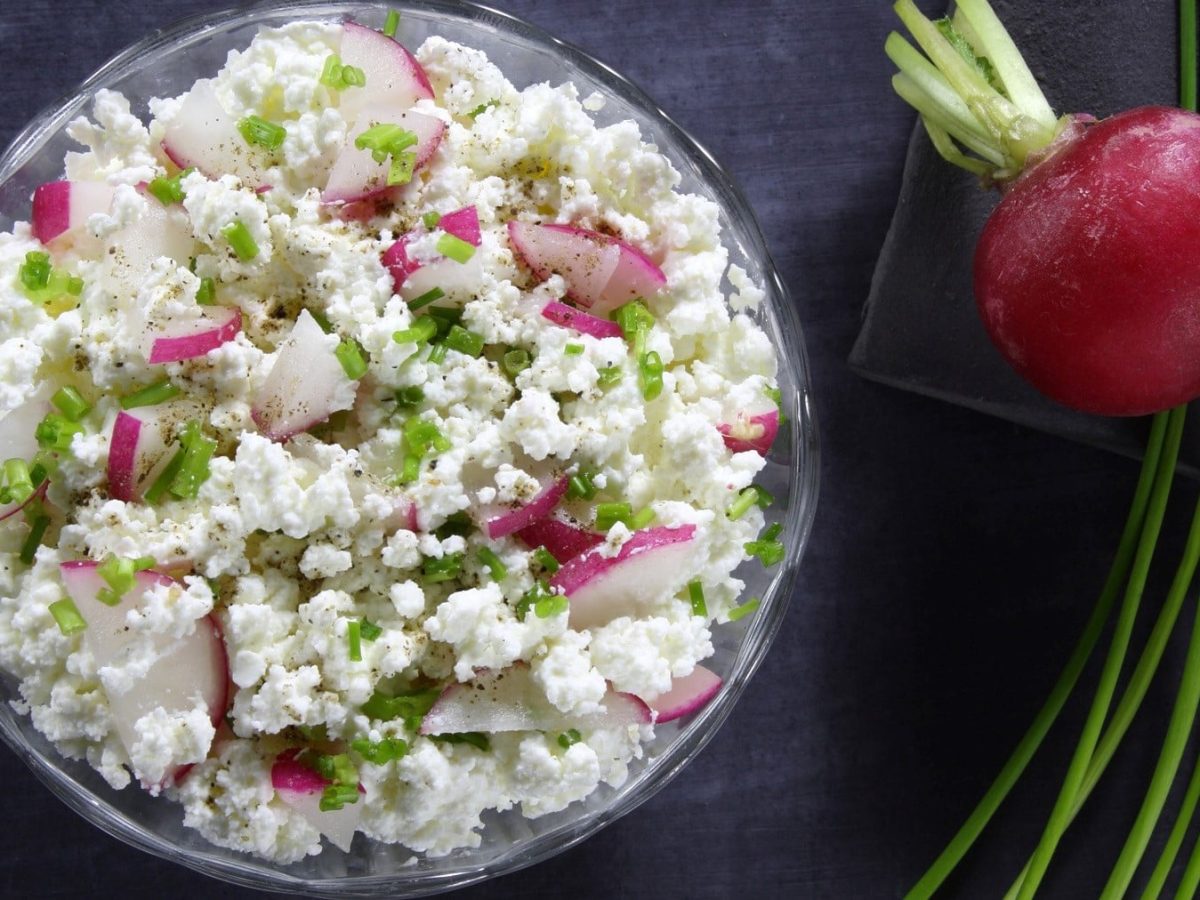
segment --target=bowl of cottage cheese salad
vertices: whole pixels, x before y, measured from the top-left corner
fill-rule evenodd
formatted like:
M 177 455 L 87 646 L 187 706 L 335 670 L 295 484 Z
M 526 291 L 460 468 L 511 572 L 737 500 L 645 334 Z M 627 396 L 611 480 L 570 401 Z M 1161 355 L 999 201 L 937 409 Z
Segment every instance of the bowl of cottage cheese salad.
M 583 53 L 499 12 L 462 4 L 285 4 L 195 19 L 127 50 L 21 135 L 0 162 L 0 650 L 2 737 L 49 787 L 89 820 L 126 842 L 218 877 L 256 887 L 337 896 L 412 896 L 448 889 L 527 865 L 571 845 L 646 799 L 696 754 L 729 712 L 778 630 L 815 507 L 817 454 L 804 349 L 790 300 L 745 201 L 714 161 L 637 89 Z

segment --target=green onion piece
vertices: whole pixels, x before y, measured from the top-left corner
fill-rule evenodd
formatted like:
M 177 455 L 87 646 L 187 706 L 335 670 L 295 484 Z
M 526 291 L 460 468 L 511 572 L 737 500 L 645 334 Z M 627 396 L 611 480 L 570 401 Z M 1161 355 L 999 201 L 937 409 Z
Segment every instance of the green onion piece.
M 410 450 L 422 456 L 428 453 L 431 449 L 443 453 L 451 448 L 449 440 L 443 435 L 434 422 L 417 418 L 413 418 L 406 422 L 403 429 L 405 440 Z
M 341 80 L 343 88 L 354 87 L 364 87 L 366 83 L 365 73 L 361 68 L 349 65 L 344 65 L 341 70 Z
M 755 503 L 762 509 L 765 510 L 770 507 L 775 500 L 774 496 L 764 488 L 758 485 L 752 485 L 757 495 Z
M 481 547 L 478 551 L 478 557 L 482 564 L 487 567 L 494 581 L 501 581 L 507 576 L 508 571 L 499 557 L 494 551 L 487 547 Z
M 359 624 L 359 628 L 361 639 L 369 642 L 373 642 L 381 636 L 383 632 L 383 628 L 371 622 L 364 617 Z
M 66 289 L 68 293 L 74 296 L 78 296 L 82 293 L 84 286 L 84 282 L 82 278 L 74 276 L 68 278 L 66 285 Z
M 707 618 L 708 613 L 702 583 L 698 580 L 694 580 L 688 583 L 688 593 L 693 615 L 699 616 Z
M 473 245 L 453 234 L 445 233 L 437 241 L 436 248 L 439 253 L 461 264 L 468 262 L 473 256 L 476 249 Z
M 490 751 L 490 740 L 486 734 L 479 732 L 465 732 L 463 733 L 452 733 L 437 735 L 431 735 L 430 739 L 438 743 L 453 744 L 465 744 L 473 746 L 484 752 Z
M 582 740 L 582 735 L 577 729 L 571 728 L 566 732 L 558 735 L 557 742 L 562 748 L 566 749 Z
M 445 344 L 435 344 L 430 348 L 430 352 L 427 361 L 432 364 L 439 365 L 445 360 L 448 348 Z
M 436 227 L 440 221 L 441 215 L 435 211 L 431 211 L 423 214 L 422 217 L 422 222 L 425 227 L 430 230 Z
M 48 609 L 58 626 L 61 633 L 65 636 L 71 636 L 86 629 L 87 624 L 71 598 L 67 597 L 48 604 Z
M 447 554 L 440 558 L 427 558 L 424 562 L 422 569 L 423 575 L 427 582 L 434 583 L 448 581 L 457 577 L 461 572 L 462 565 L 465 554 L 461 552 Z
M 764 566 L 769 567 L 778 563 L 784 558 L 785 548 L 783 544 L 774 538 L 779 532 L 773 532 L 774 525 L 772 529 L 768 529 L 760 539 L 744 543 L 744 549 L 749 555 L 757 557 Z
M 114 607 L 120 604 L 123 596 L 110 588 L 102 588 L 97 592 L 96 599 L 108 606 Z
M 437 322 L 430 316 L 424 315 L 417 318 L 412 327 L 394 332 L 393 339 L 398 343 L 411 343 L 420 344 L 428 341 L 437 334 Z
M 613 503 L 601 503 L 596 507 L 595 526 L 597 530 L 606 532 L 619 522 L 627 525 L 633 515 L 630 504 L 623 502 L 615 502 Z
M 484 340 L 483 336 L 465 329 L 455 323 L 450 329 L 445 339 L 445 345 L 449 348 L 469 356 L 476 358 L 481 354 L 484 346 Z
M 324 789 L 319 804 L 319 809 L 326 812 L 340 810 L 347 804 L 357 803 L 359 793 L 357 785 L 331 784 Z
M 639 362 L 639 383 L 645 400 L 650 401 L 658 397 L 661 393 L 663 386 L 663 374 L 664 368 L 659 354 L 655 351 L 649 351 L 642 356 Z
M 400 19 L 400 15 L 398 11 L 389 9 L 382 32 L 383 34 L 394 39 L 397 31 Z
M 621 328 L 623 335 L 627 341 L 634 340 L 639 333 L 643 333 L 655 324 L 656 320 L 643 303 L 639 299 L 623 305 L 615 310 L 612 318 L 616 321 Z
M 398 405 L 404 407 L 414 407 L 420 404 L 424 399 L 424 390 L 419 386 L 409 386 L 400 388 L 395 391 L 395 398 Z
M 19 558 L 22 563 L 29 565 L 33 563 L 37 550 L 50 523 L 50 517 L 44 514 L 38 514 L 31 523 L 30 531 L 19 552 Z
M 277 150 L 282 144 L 286 137 L 286 131 L 284 127 L 268 121 L 257 115 L 250 115 L 240 120 L 237 125 L 237 129 L 248 144 L 260 146 L 272 151 Z
M 736 621 L 748 615 L 756 610 L 759 606 L 761 602 L 760 598 L 753 598 L 745 603 L 731 609 L 728 614 L 729 621 Z
M 154 557 L 150 556 L 142 556 L 131 561 L 135 572 L 145 571 L 154 568 L 156 561 Z
M 592 482 L 593 474 L 581 468 L 576 474 L 570 476 L 568 483 L 567 498 L 572 499 L 592 500 L 596 495 L 598 490 Z
M 176 386 L 168 379 L 165 378 L 120 399 L 120 407 L 125 410 L 161 404 L 182 394 L 182 389 Z
M 759 496 L 754 486 L 752 486 L 740 491 L 737 498 L 727 511 L 726 516 L 732 520 L 738 520 L 752 507 L 757 505 Z
M 116 594 L 123 595 L 133 588 L 136 582 L 136 572 L 133 560 L 110 555 L 96 568 L 96 571 Z
M 532 556 L 535 562 L 548 574 L 552 576 L 560 570 L 560 564 L 556 558 L 551 554 L 545 546 L 540 546 L 532 551 Z
M 652 523 L 657 516 L 651 507 L 647 507 L 634 514 L 627 524 L 630 529 L 635 531 L 646 527 Z
M 571 356 L 579 356 L 583 354 L 585 350 L 584 345 L 576 343 L 567 343 L 564 348 L 564 355 Z
M 7 487 L 17 501 L 22 502 L 32 495 L 34 488 L 32 477 L 29 465 L 24 459 L 14 458 L 5 461 L 3 465 L 3 471 Z
M 185 198 L 185 192 L 181 183 L 183 178 L 195 170 L 193 168 L 187 168 L 170 177 L 160 176 L 153 179 L 147 184 L 147 190 L 164 206 L 169 206 L 181 203 Z
M 499 105 L 499 101 L 493 99 L 481 104 L 469 112 L 468 116 L 473 119 L 476 118 L 488 109 Z
M 50 283 L 51 267 L 49 254 L 41 251 L 30 251 L 26 254 L 24 263 L 19 267 L 19 278 L 23 286 L 30 291 L 34 291 L 44 288 Z
M 394 159 L 400 156 L 404 150 L 419 143 L 417 135 L 395 124 L 380 123 L 372 126 L 357 136 L 355 140 L 355 147 L 360 150 L 370 150 L 376 163 L 383 163 L 389 155 Z
M 348 657 L 351 661 L 362 662 L 361 639 L 361 623 L 356 620 L 352 620 L 347 623 Z
M 519 620 L 524 621 L 530 611 L 539 603 L 555 595 L 551 593 L 548 584 L 541 580 L 537 580 L 533 586 L 522 595 L 515 607 L 515 612 Z
M 420 468 L 421 456 L 409 452 L 403 459 L 401 471 L 394 476 L 393 481 L 396 485 L 410 484 L 418 480 L 420 472 Z
M 200 284 L 196 294 L 196 303 L 199 305 L 213 305 L 215 298 L 215 280 L 211 277 L 205 277 L 200 279 Z
M 406 184 L 410 182 L 415 169 L 416 155 L 411 152 L 403 152 L 393 156 L 388 172 L 386 182 L 388 186 Z
M 441 693 L 440 686 L 427 689 L 410 691 L 394 695 L 386 694 L 378 691 L 365 703 L 360 707 L 361 711 L 370 718 L 388 722 L 400 718 L 415 731 L 419 726 L 421 720 L 437 700 Z
M 540 618 L 550 618 L 559 615 L 568 611 L 569 607 L 569 602 L 567 596 L 560 594 L 554 594 L 537 600 L 534 606 L 535 614 Z
M 38 461 L 35 455 L 35 462 L 29 467 L 31 486 L 36 490 L 49 476 L 49 471 L 43 463 Z M 1 502 L 11 502 L 11 497 Z M 39 450 L 39 455 L 44 452 Z
M 35 436 L 40 447 L 44 449 L 59 452 L 65 452 L 69 451 L 73 437 L 83 431 L 82 425 L 56 413 L 48 413 L 37 426 L 35 430 Z
M 507 374 L 514 377 L 524 370 L 530 367 L 531 363 L 531 358 L 528 350 L 517 348 L 506 351 L 502 359 L 502 367 Z
M 259 253 L 259 248 L 244 223 L 239 220 L 235 221 L 221 228 L 221 233 L 225 236 L 237 257 L 244 262 L 254 259 Z
M 180 448 L 170 460 L 167 465 L 144 494 L 143 498 L 149 505 L 156 505 L 166 493 L 169 487 L 180 470 L 186 454 L 185 450 Z
M 335 355 L 341 364 L 346 375 L 350 380 L 355 381 L 361 379 L 368 371 L 367 363 L 363 356 L 362 349 L 358 343 L 352 339 L 347 339 L 340 342 L 335 351 Z
M 335 89 L 339 89 L 343 86 L 342 77 L 342 65 L 340 58 L 337 54 L 331 54 L 325 59 L 321 76 L 319 78 L 319 82 L 324 85 Z
M 184 447 L 184 455 L 179 467 L 169 485 L 169 492 L 179 499 L 194 499 L 198 494 L 200 486 L 211 476 L 209 464 L 217 446 L 217 441 L 201 436 L 199 422 L 189 421 L 186 426 L 180 440 Z
M 365 738 L 360 738 L 351 742 L 351 749 L 358 753 L 369 762 L 376 765 L 383 765 L 391 761 L 400 759 L 407 754 L 409 748 L 404 740 L 396 738 L 385 738 L 377 742 L 372 742 Z
M 773 540 L 777 539 L 783 528 L 782 524 L 777 522 L 770 525 L 762 534 L 762 538 L 766 540 Z
M 474 523 L 469 514 L 464 511 L 459 511 L 448 516 L 441 526 L 433 531 L 439 541 L 443 541 L 452 536 L 465 536 L 471 533 L 475 527 Z
M 623 377 L 622 367 L 614 365 L 599 369 L 597 383 L 600 388 L 607 389 L 619 383 Z
M 415 298 L 408 304 L 410 310 L 417 310 L 445 296 L 444 291 L 438 287 L 434 287 Z

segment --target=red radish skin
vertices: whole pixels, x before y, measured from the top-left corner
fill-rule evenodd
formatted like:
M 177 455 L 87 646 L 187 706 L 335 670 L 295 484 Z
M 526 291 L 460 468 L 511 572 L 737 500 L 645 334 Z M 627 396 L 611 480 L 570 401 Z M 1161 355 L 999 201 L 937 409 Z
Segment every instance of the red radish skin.
M 584 529 L 554 516 L 550 516 L 516 531 L 516 536 L 530 549 L 544 547 L 561 565 L 603 542 L 604 536 Z
M 409 255 L 407 248 L 411 242 L 428 233 L 422 228 L 408 232 L 395 241 L 382 255 L 382 263 L 392 274 L 394 291 L 408 302 L 435 288 L 442 290 L 444 297 L 433 303 L 440 306 L 448 305 L 472 296 L 478 291 L 482 278 L 482 271 L 477 255 L 463 264 L 443 256 L 423 264 Z M 480 246 L 482 238 L 477 209 L 472 205 L 441 216 L 437 227 L 476 247 Z
M 107 476 L 110 496 L 118 500 L 130 502 L 136 499 L 138 447 L 140 440 L 143 424 L 141 420 L 128 412 L 121 410 L 115 419 L 110 440 L 110 450 L 107 465 Z
M 1200 395 L 1200 190 L 1200 116 L 1174 108 L 1143 107 L 1100 121 L 1017 180 L 991 215 L 976 246 L 974 284 L 979 311 L 994 343 L 1016 370 L 1050 398 L 1082 411 L 1113 416 L 1135 416 L 1169 408 Z
M 325 811 L 320 809 L 320 800 L 325 789 L 330 783 L 316 772 L 297 760 L 299 750 L 291 749 L 279 754 L 272 766 L 271 773 L 272 786 L 283 801 L 302 815 L 337 847 L 345 852 L 349 852 L 353 837 L 361 820 L 363 803 L 361 799 L 367 793 L 361 784 L 357 785 L 361 801 L 348 804 L 339 809 Z
M 164 333 L 149 336 L 152 342 L 148 360 L 149 364 L 162 364 L 196 358 L 205 355 L 235 338 L 242 328 L 242 317 L 240 309 L 227 307 L 214 310 L 203 310 L 200 318 L 190 321 L 184 326 L 174 326 L 163 329 Z M 173 333 L 181 329 L 185 333 Z
M 655 722 L 660 724 L 672 721 L 699 710 L 718 694 L 722 685 L 722 679 L 704 666 L 697 665 L 689 675 L 673 679 L 671 688 L 665 693 L 648 702 L 649 707 L 656 713 Z
M 438 228 L 476 247 L 480 246 L 482 238 L 481 229 L 477 210 L 475 206 L 468 206 L 441 216 L 437 224 Z
M 523 506 L 487 520 L 486 525 L 489 538 L 493 540 L 515 533 L 530 526 L 549 515 L 566 494 L 570 480 L 565 476 L 560 476 L 542 489 L 535 498 Z
M 34 192 L 32 208 L 32 226 L 35 236 L 41 243 L 46 244 L 85 225 L 90 215 L 108 212 L 115 192 L 111 186 L 100 182 L 74 181 L 61 180 L 40 185 Z
M 753 451 L 765 456 L 769 451 L 778 433 L 779 427 L 779 414 L 777 410 L 745 417 L 740 415 L 733 423 L 722 423 L 717 426 L 723 437 L 726 447 L 734 452 Z
M 558 301 L 550 301 L 542 310 L 541 315 L 551 322 L 597 338 L 622 337 L 622 332 L 618 323 L 580 311 Z
M 139 501 L 143 491 L 165 466 L 169 459 L 170 443 L 175 427 L 199 414 L 201 408 L 193 401 L 183 399 L 151 406 L 119 411 L 110 434 L 108 460 L 106 470 L 110 497 L 127 502 Z
M 397 110 L 409 109 L 420 99 L 433 99 L 434 93 L 427 75 L 416 59 L 402 44 L 378 31 L 348 20 L 343 25 L 340 55 L 343 64 L 360 68 L 365 76 L 366 85 L 345 90 L 340 93 L 339 108 L 345 120 L 353 121 L 363 109 L 373 106 L 388 106 Z

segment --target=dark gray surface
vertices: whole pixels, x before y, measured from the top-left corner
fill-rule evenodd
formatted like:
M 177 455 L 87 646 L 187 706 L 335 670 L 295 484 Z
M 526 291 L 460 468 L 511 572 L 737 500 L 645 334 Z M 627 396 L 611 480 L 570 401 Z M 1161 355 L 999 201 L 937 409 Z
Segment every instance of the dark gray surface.
M 872 0 L 756 3 L 520 0 L 504 7 L 585 48 L 641 84 L 738 176 L 758 214 L 774 254 L 797 299 L 812 355 L 824 454 L 821 508 L 793 607 L 771 654 L 719 736 L 677 780 L 643 807 L 565 855 L 461 896 L 544 898 L 893 897 L 913 883 L 977 798 L 1029 720 L 1074 641 L 1102 577 L 1137 472 L 1125 460 L 956 407 L 864 381 L 846 366 L 874 265 L 895 205 L 912 118 L 890 93 L 882 42 L 892 23 L 889 5 Z M 1 897 L 255 897 L 125 848 L 72 816 L 8 752 L 0 752 L 0 814 L 7 826 L 0 868 Z M 208 7 L 189 0 L 168 5 L 9 0 L 0 10 L 0 140 L 121 47 L 149 29 Z M 1045 897 L 1095 897 L 1128 828 L 1153 762 L 1179 669 L 1179 646 L 1172 647 L 1166 680 L 1159 680 L 1101 792 L 1071 831 L 1046 882 Z M 998 897 L 1039 833 L 1083 708 L 1076 703 L 946 896 Z M 1176 552 L 1191 498 L 1184 490 L 1170 516 L 1165 561 Z M 1052 36 L 1068 56 L 1071 36 Z

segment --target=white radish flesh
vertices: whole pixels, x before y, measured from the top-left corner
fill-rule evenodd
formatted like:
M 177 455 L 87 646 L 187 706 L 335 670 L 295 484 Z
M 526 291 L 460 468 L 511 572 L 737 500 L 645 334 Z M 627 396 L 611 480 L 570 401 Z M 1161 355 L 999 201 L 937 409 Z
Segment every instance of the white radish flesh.
M 339 110 L 346 121 L 353 121 L 365 108 L 383 106 L 399 110 L 408 109 L 421 99 L 432 99 L 434 95 L 426 73 L 408 50 L 397 41 L 376 30 L 348 21 L 343 24 L 340 57 L 343 64 L 361 69 L 365 77 L 365 86 L 345 88 L 339 95 Z
M 211 179 L 229 173 L 238 176 L 245 186 L 257 188 L 263 183 L 270 161 L 264 149 L 248 143 L 238 130 L 236 120 L 225 111 L 218 98 L 212 81 L 204 79 L 197 82 L 185 97 L 175 117 L 165 129 L 162 147 L 167 156 L 181 169 L 193 167 Z
M 389 185 L 387 180 L 391 163 L 390 157 L 381 162 L 376 162 L 371 149 L 358 149 L 355 145 L 356 138 L 376 124 L 394 124 L 416 135 L 417 143 L 406 151 L 414 154 L 414 174 L 429 162 L 440 143 L 445 131 L 445 124 L 436 118 L 409 110 L 403 111 L 386 107 L 370 107 L 361 113 L 354 127 L 350 129 L 346 144 L 334 163 L 322 195 L 322 201 L 326 203 L 348 203 L 363 200 L 404 185 Z
M 189 400 L 177 400 L 171 402 L 119 411 L 110 437 L 107 475 L 110 497 L 127 502 L 138 501 L 170 458 L 170 445 L 179 426 L 203 413 L 199 405 Z
M 323 835 L 344 852 L 349 852 L 354 834 L 359 828 L 365 803 L 361 797 L 366 793 L 360 784 L 358 788 L 360 796 L 357 802 L 344 804 L 340 809 L 321 810 L 320 803 L 324 790 L 330 784 L 317 773 L 297 760 L 295 750 L 283 752 L 276 759 L 271 770 L 272 784 L 278 797 L 290 807 L 299 813 Z
M 560 476 L 544 483 L 543 488 L 530 502 L 514 509 L 510 509 L 485 519 L 488 536 L 493 540 L 512 534 L 537 522 L 550 514 L 566 494 L 569 481 L 566 476 Z

